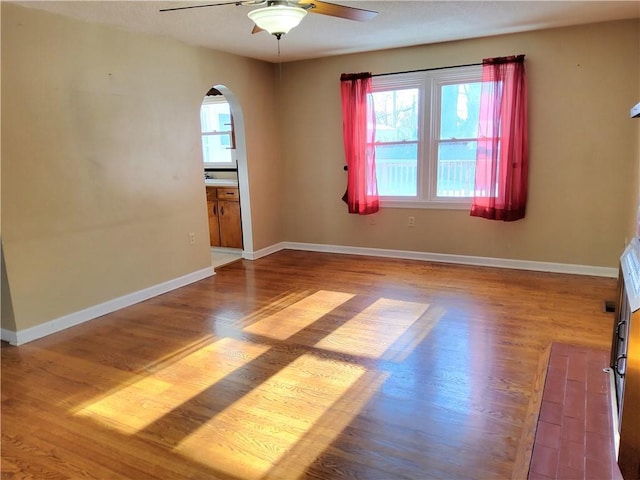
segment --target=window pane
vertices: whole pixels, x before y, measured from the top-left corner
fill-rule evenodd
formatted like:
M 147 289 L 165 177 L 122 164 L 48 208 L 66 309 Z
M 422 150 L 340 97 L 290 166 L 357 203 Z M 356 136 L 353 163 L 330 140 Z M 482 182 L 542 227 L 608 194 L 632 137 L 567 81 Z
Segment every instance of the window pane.
M 438 151 L 437 180 L 437 191 L 436 195 L 439 197 L 469 197 L 473 196 L 474 185 L 475 181 L 475 169 L 477 141 L 469 141 L 467 142 L 444 142 L 439 144 Z
M 403 143 L 401 144 L 376 145 L 376 171 L 378 183 L 378 192 L 380 196 L 417 196 L 417 143 Z
M 481 82 L 467 83 L 444 85 L 441 88 L 441 114 L 440 139 L 454 139 L 477 138 Z
M 418 138 L 418 105 L 419 93 L 418 89 L 406 89 L 399 90 L 376 92 L 373 93 L 375 107 L 376 121 L 376 142 L 416 141 Z
M 232 162 L 231 150 L 229 149 L 230 143 L 230 134 L 223 134 L 219 135 L 202 135 L 203 159 L 204 163 L 228 163 Z
M 415 88 L 395 90 L 375 92 L 373 95 L 376 115 L 376 170 L 378 181 L 378 192 L 380 196 L 417 196 L 417 158 L 419 90 Z
M 201 108 L 201 123 L 202 133 L 209 132 L 214 132 L 229 131 L 231 130 L 230 121 L 231 121 L 230 108 L 228 103 L 213 103 L 211 104 L 203 104 Z

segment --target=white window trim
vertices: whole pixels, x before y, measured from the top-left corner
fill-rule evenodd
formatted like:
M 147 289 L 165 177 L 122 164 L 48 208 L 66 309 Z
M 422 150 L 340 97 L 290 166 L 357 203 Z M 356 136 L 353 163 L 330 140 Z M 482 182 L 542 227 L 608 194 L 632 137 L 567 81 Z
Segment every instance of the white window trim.
M 205 169 L 215 170 L 216 169 L 222 169 L 237 168 L 237 163 L 234 153 L 231 154 L 231 160 L 228 162 L 204 162 L 204 152 L 203 154 L 203 164 Z M 213 96 L 209 95 L 204 97 L 202 104 L 213 104 L 228 103 L 224 96 L 219 95 Z M 216 136 L 229 135 L 231 139 L 232 129 L 230 126 L 229 130 L 213 131 L 202 132 L 202 126 L 201 129 L 201 137 L 206 136 Z M 231 112 L 231 107 L 229 104 L 230 114 Z
M 440 93 L 440 86 L 453 83 L 459 83 L 471 81 L 482 81 L 482 65 L 467 66 L 381 76 L 373 77 L 373 91 L 383 91 L 391 89 L 412 88 L 418 88 L 420 92 L 420 109 L 418 121 L 418 158 L 417 173 L 418 179 L 417 196 L 407 197 L 380 196 L 380 205 L 384 208 L 412 208 L 468 210 L 471 205 L 471 197 L 436 197 L 435 193 L 437 173 L 437 156 L 439 136 Z

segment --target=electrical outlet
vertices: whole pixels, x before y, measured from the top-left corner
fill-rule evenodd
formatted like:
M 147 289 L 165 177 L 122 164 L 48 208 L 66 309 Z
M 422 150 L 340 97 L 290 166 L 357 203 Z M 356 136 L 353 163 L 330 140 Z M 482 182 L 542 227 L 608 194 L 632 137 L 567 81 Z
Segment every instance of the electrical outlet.
M 415 217 L 413 216 L 409 216 L 408 219 L 408 227 L 414 227 L 415 225 Z
M 188 235 L 189 245 L 194 245 L 195 243 L 195 234 L 194 232 L 190 232 Z

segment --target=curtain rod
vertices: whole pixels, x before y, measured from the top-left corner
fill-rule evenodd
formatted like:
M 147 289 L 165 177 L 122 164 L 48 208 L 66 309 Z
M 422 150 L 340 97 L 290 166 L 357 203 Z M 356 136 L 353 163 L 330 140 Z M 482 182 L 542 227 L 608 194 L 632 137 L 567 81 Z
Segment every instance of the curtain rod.
M 452 68 L 456 68 L 474 66 L 480 66 L 484 64 L 481 61 L 480 63 L 476 63 L 460 65 L 456 65 L 436 67 L 420 69 L 406 71 L 396 72 L 390 72 L 384 73 L 372 74 L 372 77 L 385 76 L 389 75 L 404 74 L 412 73 L 429 71 L 447 69 Z

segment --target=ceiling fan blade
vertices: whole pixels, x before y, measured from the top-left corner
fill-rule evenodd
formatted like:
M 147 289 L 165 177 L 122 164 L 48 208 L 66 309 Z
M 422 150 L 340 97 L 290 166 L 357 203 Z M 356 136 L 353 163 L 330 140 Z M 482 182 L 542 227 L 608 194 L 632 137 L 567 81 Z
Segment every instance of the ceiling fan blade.
M 174 11 L 181 10 L 199 8 L 220 6 L 229 5 L 234 5 L 238 6 L 245 5 L 259 5 L 265 3 L 265 0 L 237 0 L 233 1 L 229 1 L 217 3 L 210 4 L 194 5 L 179 7 L 161 9 L 158 11 L 163 12 Z
M 260 33 L 258 32 L 264 31 L 264 30 L 256 25 L 255 24 L 251 32 L 253 34 Z
M 313 5 L 308 11 L 313 13 L 317 13 L 342 18 L 358 21 L 366 21 L 375 17 L 379 12 L 352 7 L 344 6 L 317 0 L 299 0 L 298 5 L 302 6 Z
M 179 7 L 161 9 L 158 11 L 163 12 L 190 9 L 208 7 L 217 6 L 237 4 L 237 5 L 241 5 L 243 3 L 240 1 L 230 1 L 232 2 L 217 3 L 213 4 L 195 5 L 194 5 Z

